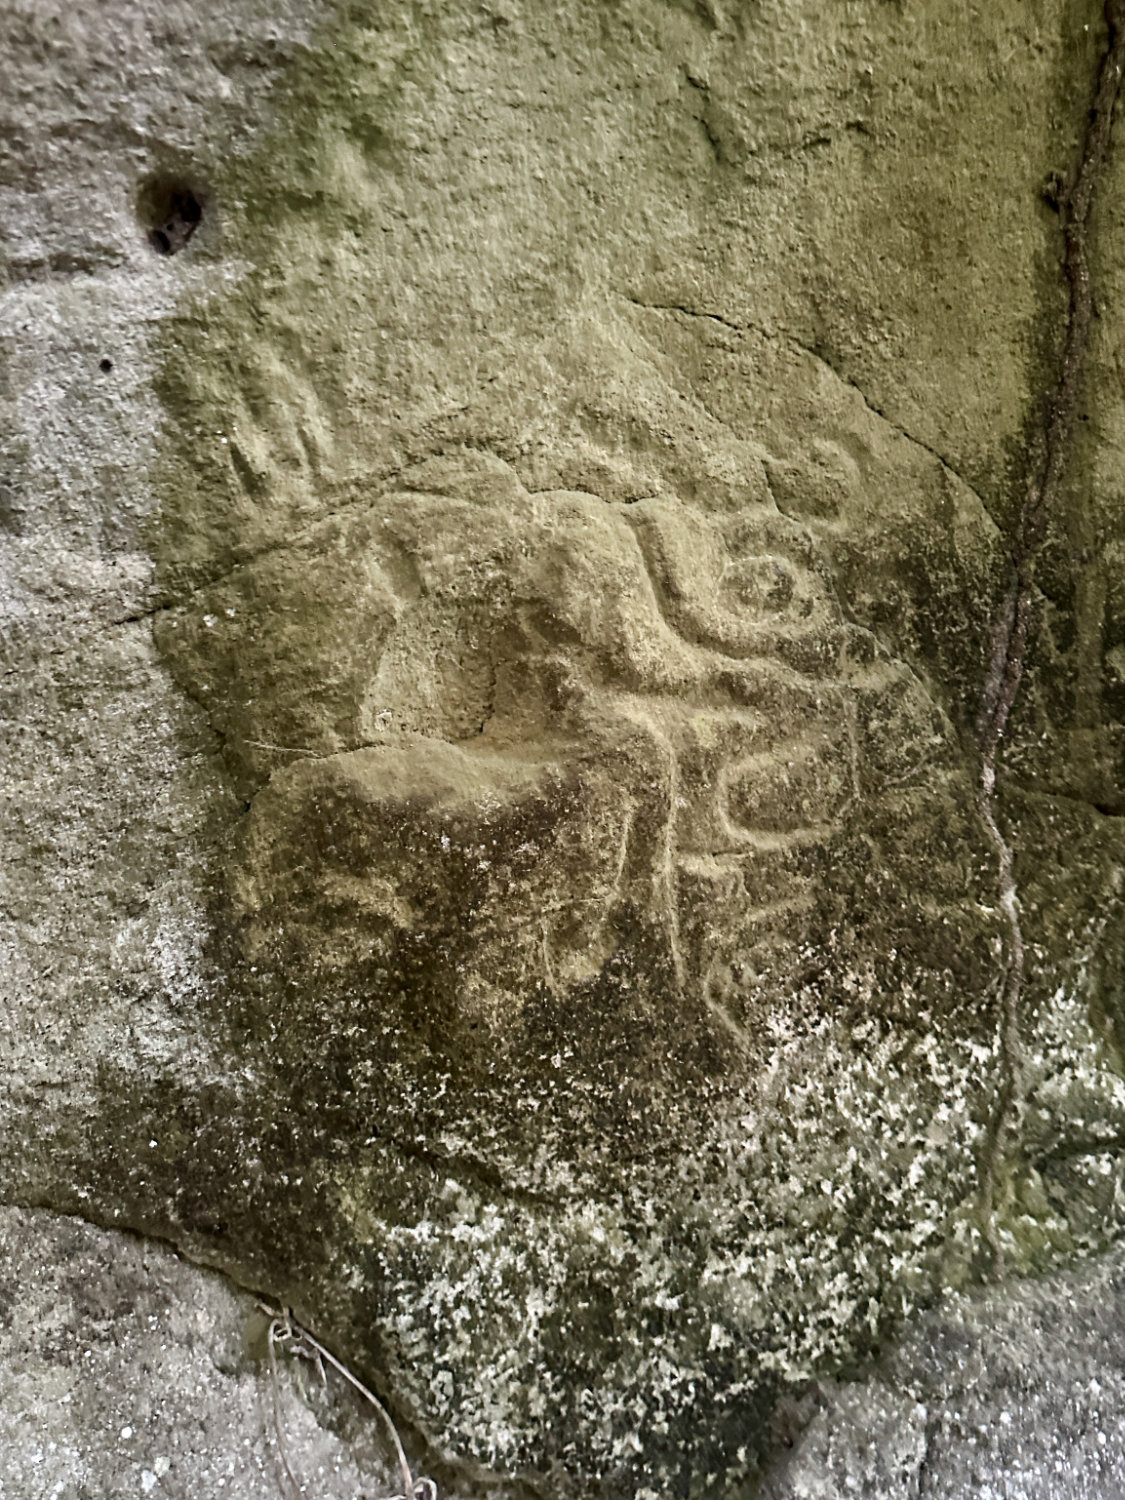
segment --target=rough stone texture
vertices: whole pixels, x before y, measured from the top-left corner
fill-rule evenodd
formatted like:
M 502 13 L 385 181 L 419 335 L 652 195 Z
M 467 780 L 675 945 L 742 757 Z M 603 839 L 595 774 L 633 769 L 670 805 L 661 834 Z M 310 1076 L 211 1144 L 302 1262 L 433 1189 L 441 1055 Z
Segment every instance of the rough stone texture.
M 1099 1262 L 1035 1283 L 1016 1283 L 981 1294 L 950 1296 L 860 1383 L 822 1383 L 792 1414 L 808 1424 L 791 1453 L 766 1480 L 761 1500 L 921 1500 L 955 1500 L 969 1495 L 985 1500 L 1114 1500 L 1125 1492 L 1125 1258 L 1118 1249 Z
M 1105 32 L 1097 4 L 761 0 L 253 4 L 115 0 L 114 7 L 6 3 L 3 48 L 15 65 L 1 132 L 5 701 L 1 1196 L 148 1233 L 297 1309 L 451 1465 L 484 1466 L 557 1495 L 727 1494 L 754 1483 L 778 1398 L 867 1354 L 913 1307 L 998 1265 L 1029 1273 L 1112 1244 L 1122 1228 L 1121 913 L 1125 567 L 1120 538 L 1122 156 L 1112 154 L 1092 247 L 1099 305 L 1081 426 L 1043 555 L 1033 651 L 1001 767 L 999 802 L 1031 958 L 1013 1061 L 999 1004 L 1006 954 L 995 854 L 976 809 L 976 713 L 1027 463 L 1066 308 L 1048 174 L 1073 166 Z M 169 217 L 186 194 L 203 209 L 195 234 Z
M 394 1455 L 384 1455 L 363 1430 L 370 1425 L 335 1375 L 329 1385 L 281 1354 L 275 1387 L 267 1357 L 267 1319 L 252 1297 L 234 1292 L 217 1277 L 188 1266 L 168 1249 L 70 1219 L 6 1209 L 0 1212 L 0 1495 L 6 1500 L 116 1500 L 128 1496 L 273 1500 L 290 1492 L 278 1443 L 278 1428 L 293 1477 L 324 1500 L 353 1500 L 395 1488 Z

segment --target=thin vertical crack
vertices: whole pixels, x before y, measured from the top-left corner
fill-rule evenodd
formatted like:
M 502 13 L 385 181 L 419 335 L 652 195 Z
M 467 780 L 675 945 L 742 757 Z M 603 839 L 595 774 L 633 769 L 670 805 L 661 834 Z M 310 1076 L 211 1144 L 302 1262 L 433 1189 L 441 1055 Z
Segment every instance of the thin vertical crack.
M 1125 66 L 1125 0 L 1105 0 L 1104 12 L 1107 34 L 1075 179 L 1062 205 L 1063 271 L 1068 287 L 1068 304 L 1054 384 L 1046 396 L 1038 436 L 1030 457 L 1026 488 L 1013 539 L 1011 583 L 994 623 L 991 654 L 976 727 L 981 764 L 978 791 L 979 814 L 997 859 L 999 900 L 1008 928 L 1000 1011 L 1001 1055 L 1005 1078 L 997 1102 L 983 1189 L 986 1223 L 997 1276 L 1003 1274 L 1003 1253 L 994 1220 L 999 1181 L 1013 1123 L 1023 1098 L 1021 1008 L 1025 974 L 1025 951 L 1012 848 L 996 820 L 995 795 L 998 752 L 1023 678 L 1033 609 L 1035 563 L 1062 486 L 1088 352 L 1093 304 L 1088 248 L 1090 218 L 1108 150 Z

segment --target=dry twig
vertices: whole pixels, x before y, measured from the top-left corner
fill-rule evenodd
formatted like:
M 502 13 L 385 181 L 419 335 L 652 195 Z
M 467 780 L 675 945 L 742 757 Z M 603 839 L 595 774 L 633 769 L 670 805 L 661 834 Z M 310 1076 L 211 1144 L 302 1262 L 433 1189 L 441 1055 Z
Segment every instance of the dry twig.
M 402 1478 L 402 1490 L 387 1500 L 438 1500 L 437 1484 L 426 1476 L 414 1478 L 398 1432 L 386 1407 L 356 1376 L 313 1335 L 294 1320 L 289 1309 L 278 1310 L 258 1303 L 271 1319 L 268 1330 L 268 1344 L 276 1435 L 279 1453 L 286 1475 L 298 1494 L 304 1494 L 305 1487 L 297 1479 L 290 1464 L 281 1423 L 277 1350 L 280 1346 L 295 1356 L 307 1359 L 316 1364 L 323 1384 L 327 1385 L 325 1361 L 349 1382 L 375 1409 L 392 1441 Z

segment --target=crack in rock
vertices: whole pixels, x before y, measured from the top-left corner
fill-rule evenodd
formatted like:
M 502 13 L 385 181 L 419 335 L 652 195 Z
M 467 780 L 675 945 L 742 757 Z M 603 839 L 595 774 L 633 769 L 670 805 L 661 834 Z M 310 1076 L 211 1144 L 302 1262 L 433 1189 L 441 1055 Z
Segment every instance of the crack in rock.
M 1105 0 L 1106 39 L 1075 178 L 1061 206 L 1063 242 L 1062 268 L 1069 292 L 1054 384 L 1045 396 L 1042 420 L 1029 461 L 1026 488 L 1011 547 L 1012 571 L 1008 591 L 994 622 L 990 663 L 982 693 L 976 731 L 981 764 L 977 797 L 981 820 L 996 855 L 999 902 L 1009 929 L 1001 986 L 1000 1051 L 1005 1075 L 997 1101 L 983 1183 L 983 1199 L 996 1276 L 1003 1275 L 1004 1260 L 995 1218 L 1000 1177 L 1014 1123 L 1022 1101 L 1021 1005 L 1025 968 L 1025 949 L 1014 868 L 1014 851 L 997 822 L 995 802 L 998 754 L 1023 677 L 1035 595 L 1034 570 L 1063 481 L 1089 344 L 1093 299 L 1088 252 L 1089 220 L 1107 154 L 1125 66 L 1125 0 Z
M 713 310 L 699 310 L 675 303 L 650 303 L 628 294 L 626 300 L 642 310 L 678 314 L 690 318 L 712 322 L 736 334 L 753 333 L 766 340 L 786 345 L 805 354 L 825 369 L 838 381 L 858 394 L 866 410 L 878 418 L 905 440 L 928 454 L 971 493 L 986 515 L 990 514 L 988 507 L 977 490 L 949 461 L 943 454 L 908 429 L 892 419 L 882 408 L 872 402 L 861 386 L 843 372 L 820 350 L 804 342 L 788 331 L 772 330 L 764 325 L 753 323 L 740 324 Z

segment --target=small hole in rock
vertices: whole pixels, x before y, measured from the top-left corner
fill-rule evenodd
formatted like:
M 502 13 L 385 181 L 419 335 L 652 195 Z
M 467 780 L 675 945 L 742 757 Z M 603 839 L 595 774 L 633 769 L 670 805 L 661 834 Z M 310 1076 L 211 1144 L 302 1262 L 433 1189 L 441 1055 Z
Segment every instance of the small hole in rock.
M 104 373 L 109 373 L 113 368 L 113 362 L 111 358 L 106 357 L 99 360 L 99 369 Z
M 143 184 L 138 192 L 137 205 L 139 217 L 151 247 L 159 254 L 172 255 L 184 248 L 202 221 L 205 203 L 198 190 L 181 179 L 155 178 Z

